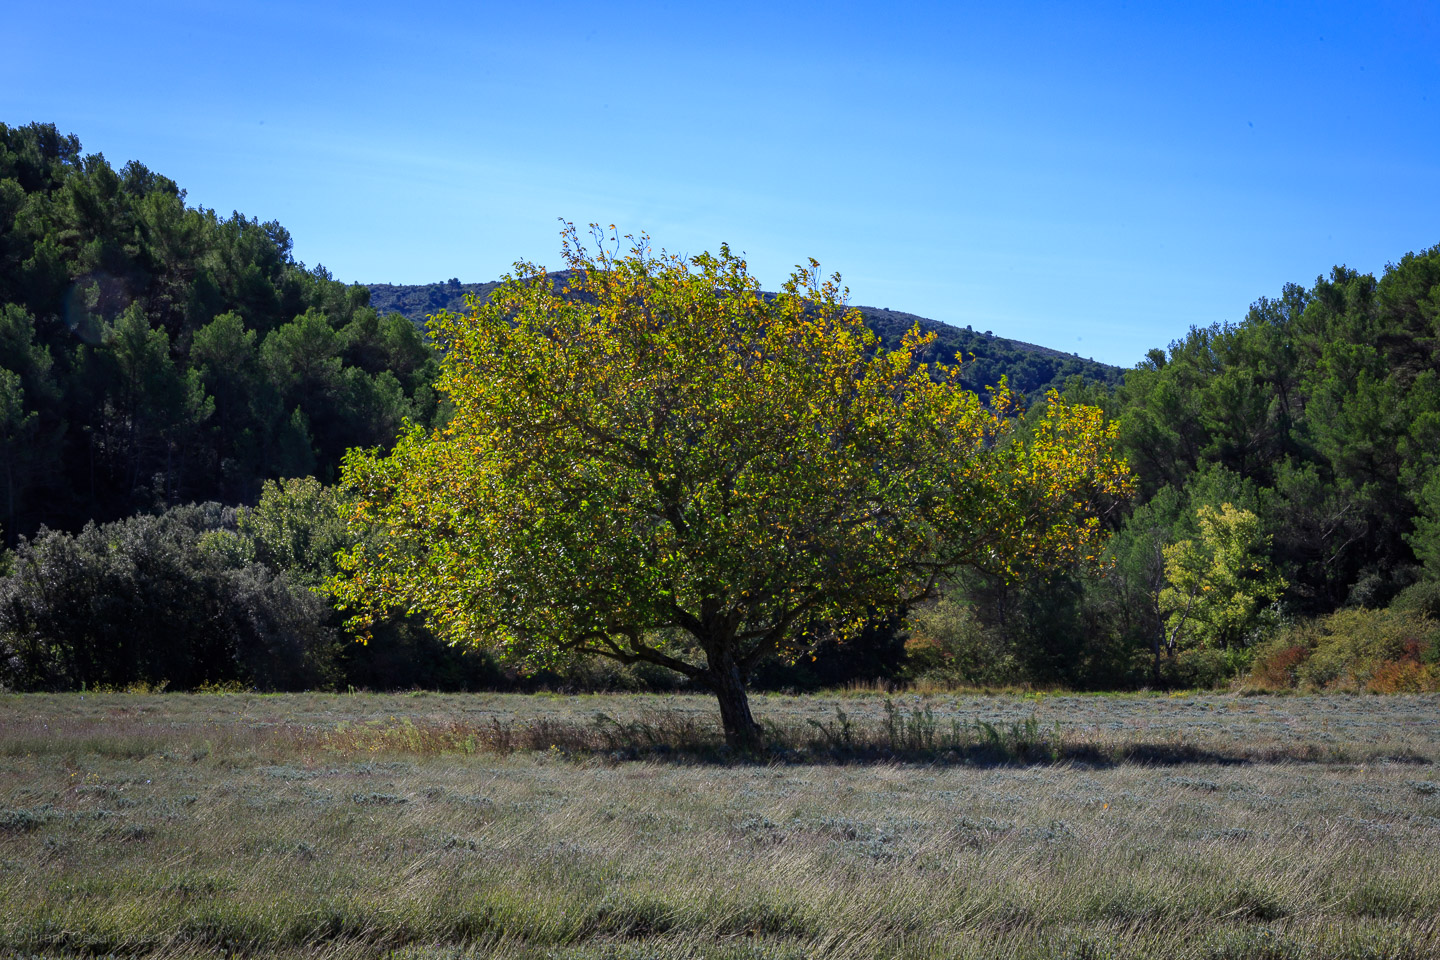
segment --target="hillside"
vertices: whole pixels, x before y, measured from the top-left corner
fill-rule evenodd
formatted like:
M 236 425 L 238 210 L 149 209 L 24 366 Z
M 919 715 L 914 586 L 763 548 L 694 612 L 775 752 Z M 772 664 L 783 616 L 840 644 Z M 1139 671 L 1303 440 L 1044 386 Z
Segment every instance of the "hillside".
M 405 421 L 428 423 L 435 411 L 433 354 L 410 324 L 397 317 L 383 319 L 367 306 L 368 292 L 294 260 L 290 234 L 279 224 L 194 206 L 175 182 L 133 161 L 118 169 L 51 124 L 0 125 L 0 522 L 6 546 L 45 527 L 66 531 L 188 502 L 254 503 L 266 479 L 310 475 L 332 480 L 347 448 L 389 443 Z
M 1090 380 L 1118 386 L 1123 377 L 1123 369 L 1045 347 L 954 326 L 901 311 L 857 305 L 867 325 L 889 345 L 894 345 L 914 324 L 938 336 L 926 359 L 953 362 L 957 357 L 965 362 L 961 380 L 971 390 L 981 390 L 1008 374 L 1012 386 L 1034 399 L 1052 387 L 1061 389 L 1069 378 L 1078 375 Z M 396 311 L 417 324 L 423 324 L 427 316 L 442 310 L 463 311 L 466 294 L 486 298 L 497 283 L 464 283 L 455 279 L 426 285 L 369 284 L 370 304 L 381 316 Z

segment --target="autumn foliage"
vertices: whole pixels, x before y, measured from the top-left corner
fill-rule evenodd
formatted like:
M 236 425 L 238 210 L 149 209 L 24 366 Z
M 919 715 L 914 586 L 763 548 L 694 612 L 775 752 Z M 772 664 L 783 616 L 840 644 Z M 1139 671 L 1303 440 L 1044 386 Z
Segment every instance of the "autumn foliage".
M 1257 651 L 1244 685 L 1252 689 L 1394 693 L 1414 693 L 1440 690 L 1440 625 L 1419 611 L 1350 609 L 1338 611 L 1330 616 L 1294 623 Z
M 748 672 L 765 655 L 800 656 L 825 632 L 852 633 L 876 613 L 927 596 L 944 573 L 964 564 L 1004 573 L 1020 566 L 1094 561 L 1104 540 L 1098 514 L 1128 493 L 1127 467 L 1111 452 L 1115 433 L 1096 409 L 1050 400 L 1022 438 L 1013 427 L 1018 401 L 1003 384 L 985 400 L 959 386 L 956 369 L 917 362 L 928 338 L 913 330 L 895 351 L 886 351 L 845 302 L 838 278 L 821 281 L 816 263 L 797 269 L 777 295 L 762 294 L 743 259 L 726 248 L 687 259 L 652 251 L 644 237 L 622 256 L 618 237 L 597 232 L 594 254 L 567 225 L 565 282 L 528 263 L 464 315 L 440 314 L 430 326 L 445 355 L 439 387 L 454 409 L 445 428 L 409 430 L 390 454 L 351 452 L 343 479 L 355 505 L 352 522 L 371 533 L 344 558 L 336 590 L 359 624 L 395 605 L 423 613 L 452 642 L 481 644 L 534 664 L 581 652 L 667 666 L 716 691 L 731 743 L 750 746 L 759 735 L 743 695 Z

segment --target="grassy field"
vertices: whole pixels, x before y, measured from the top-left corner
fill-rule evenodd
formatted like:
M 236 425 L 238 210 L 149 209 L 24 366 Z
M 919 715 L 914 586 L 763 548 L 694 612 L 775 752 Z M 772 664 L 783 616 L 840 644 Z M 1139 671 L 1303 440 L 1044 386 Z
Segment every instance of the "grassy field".
M 254 955 L 456 957 L 1440 957 L 1440 696 L 1336 697 L 756 697 L 775 749 L 761 760 L 730 758 L 720 744 L 712 701 L 699 696 L 0 695 L 0 954 Z

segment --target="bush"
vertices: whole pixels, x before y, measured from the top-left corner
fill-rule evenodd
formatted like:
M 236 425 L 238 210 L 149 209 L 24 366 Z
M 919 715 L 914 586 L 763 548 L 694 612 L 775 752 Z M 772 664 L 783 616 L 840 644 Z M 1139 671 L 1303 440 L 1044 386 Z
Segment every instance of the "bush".
M 577 658 L 555 668 L 541 671 L 526 679 L 525 685 L 574 693 L 665 691 L 679 689 L 688 682 L 680 674 L 652 664 L 642 663 L 625 665 L 605 658 L 591 656 Z
M 1426 580 L 1411 585 L 1399 593 L 1389 606 L 1391 610 L 1414 613 L 1440 623 L 1440 580 Z
M 1419 663 L 1409 660 L 1383 662 L 1376 667 L 1366 683 L 1366 691 L 1374 693 L 1418 693 L 1440 690 L 1440 675 L 1432 665 Z
M 1234 656 L 1224 650 L 1208 647 L 1198 647 L 1179 651 L 1175 656 L 1162 660 L 1161 671 L 1162 685 L 1172 688 L 1197 689 L 1212 689 L 1223 685 L 1234 676 L 1236 671 Z
M 260 564 L 250 564 L 238 569 L 225 571 L 221 597 L 227 606 L 226 622 L 234 642 L 235 657 L 241 677 L 262 690 L 331 687 L 338 675 L 336 658 L 339 641 L 331 624 L 331 607 L 321 595 L 291 582 L 289 575 Z
M 972 606 L 948 597 L 943 597 L 911 616 L 911 634 L 905 645 L 908 678 L 967 686 L 1002 685 L 1015 682 L 1023 671 L 998 634 L 983 625 Z
M 1440 689 L 1440 671 L 1435 668 L 1436 655 L 1440 653 L 1440 625 L 1414 608 L 1394 606 L 1384 610 L 1346 609 L 1322 618 L 1292 624 L 1257 651 L 1245 684 L 1258 689 L 1294 688 L 1382 692 L 1417 692 Z
M 43 529 L 33 540 L 20 540 L 10 575 L 0 579 L 0 682 L 21 689 L 127 688 L 135 685 L 166 683 L 172 689 L 190 690 L 205 684 L 239 682 L 265 689 L 298 689 L 332 684 L 336 635 L 329 623 L 329 605 L 282 574 L 257 564 L 239 565 L 226 551 L 214 548 L 215 534 L 234 524 L 234 511 L 215 504 L 174 508 L 159 516 L 137 516 L 104 525 L 89 524 L 77 535 Z
M 1250 679 L 1252 683 L 1266 689 L 1273 689 L 1294 687 L 1298 681 L 1298 667 L 1311 654 L 1308 646 L 1286 642 L 1277 644 L 1258 653 L 1251 670 Z
M 514 687 L 514 680 L 503 675 L 489 651 L 453 647 L 439 640 L 418 618 L 398 614 L 375 624 L 368 643 L 343 642 L 339 655 L 340 682 L 358 689 L 376 690 L 419 689 L 449 691 L 468 691 Z
M 293 580 L 307 587 L 318 588 L 336 572 L 334 557 L 337 552 L 353 545 L 353 539 L 341 516 L 340 499 L 334 487 L 325 487 L 312 476 L 265 482 L 257 506 L 237 510 L 236 522 L 242 538 L 248 545 L 256 560 L 273 569 L 285 571 Z

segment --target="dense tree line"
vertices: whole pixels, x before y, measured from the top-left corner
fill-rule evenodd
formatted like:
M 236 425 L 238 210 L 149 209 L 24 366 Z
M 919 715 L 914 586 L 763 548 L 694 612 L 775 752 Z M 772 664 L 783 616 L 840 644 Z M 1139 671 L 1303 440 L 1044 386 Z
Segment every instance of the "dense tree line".
M 1191 505 L 1200 487 L 1222 487 L 1257 513 L 1273 538 L 1273 558 L 1290 585 L 1285 600 L 1295 614 L 1327 613 L 1341 606 L 1383 606 L 1403 589 L 1425 577 L 1440 577 L 1440 342 L 1440 247 L 1403 257 L 1379 279 L 1340 267 L 1308 289 L 1289 284 L 1276 299 L 1261 298 L 1242 323 L 1194 330 L 1166 352 L 1154 351 L 1127 379 L 1118 406 L 1128 451 L 1153 500 L 1164 489 L 1180 491 Z
M 176 183 L 133 161 L 117 171 L 100 154 L 82 154 L 80 142 L 48 125 L 0 126 L 0 462 L 0 522 L 9 545 L 45 526 L 68 530 L 190 501 L 253 502 L 266 478 L 311 475 L 329 477 L 346 448 L 391 442 L 405 416 L 424 423 L 434 417 L 432 353 L 411 323 L 397 315 L 380 316 L 369 306 L 366 288 L 337 283 L 321 268 L 308 269 L 292 257 L 290 236 L 281 225 L 188 205 Z
M 1341 610 L 1375 611 L 1391 607 L 1440 620 L 1440 246 L 1402 257 L 1378 278 L 1339 266 L 1308 288 L 1286 284 L 1278 297 L 1258 299 L 1242 322 L 1194 329 L 1165 349 L 1153 349 L 1117 388 L 1076 382 L 1069 394 L 1103 406 L 1119 421 L 1123 446 L 1141 487 L 1108 547 L 1113 567 L 1103 579 L 1056 575 L 1005 583 L 981 579 L 955 585 L 947 601 L 921 614 L 912 667 L 973 682 L 1030 682 L 1091 686 L 1211 682 L 1242 672 L 1265 643 L 1281 643 L 1302 624 Z M 1415 655 L 1434 660 L 1440 639 L 1432 630 Z

